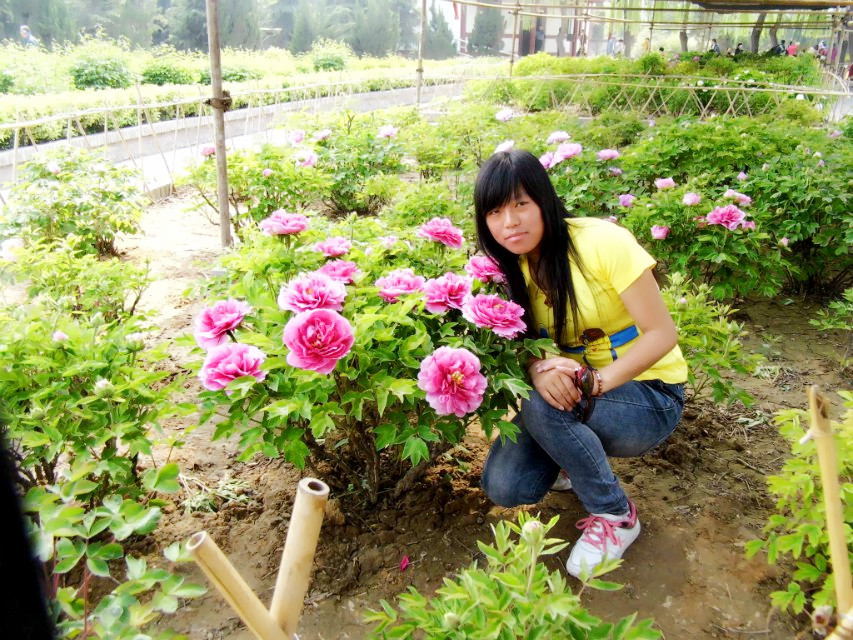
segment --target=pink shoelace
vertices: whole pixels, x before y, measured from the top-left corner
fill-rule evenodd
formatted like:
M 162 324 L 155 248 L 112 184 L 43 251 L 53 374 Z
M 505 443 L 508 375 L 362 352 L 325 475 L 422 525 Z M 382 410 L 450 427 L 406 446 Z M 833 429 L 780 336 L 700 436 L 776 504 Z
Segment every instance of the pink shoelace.
M 606 551 L 606 541 L 609 541 L 616 545 L 620 544 L 614 531 L 617 526 L 621 526 L 624 520 L 615 522 L 598 515 L 591 515 L 576 522 L 576 527 L 584 532 L 582 538 L 594 547 L 603 552 Z

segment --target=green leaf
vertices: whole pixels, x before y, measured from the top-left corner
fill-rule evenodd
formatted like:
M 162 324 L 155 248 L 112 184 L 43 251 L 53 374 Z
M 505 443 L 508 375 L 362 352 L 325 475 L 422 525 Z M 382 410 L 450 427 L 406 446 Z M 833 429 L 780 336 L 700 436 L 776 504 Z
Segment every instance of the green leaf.
M 157 491 L 165 493 L 173 493 L 179 491 L 181 486 L 177 479 L 180 473 L 180 469 L 176 463 L 168 463 L 157 469 L 148 469 L 143 476 L 143 486 L 150 491 Z
M 401 457 L 404 459 L 410 460 L 412 465 L 415 466 L 420 462 L 429 458 L 429 451 L 426 442 L 420 438 L 413 436 L 406 440 Z

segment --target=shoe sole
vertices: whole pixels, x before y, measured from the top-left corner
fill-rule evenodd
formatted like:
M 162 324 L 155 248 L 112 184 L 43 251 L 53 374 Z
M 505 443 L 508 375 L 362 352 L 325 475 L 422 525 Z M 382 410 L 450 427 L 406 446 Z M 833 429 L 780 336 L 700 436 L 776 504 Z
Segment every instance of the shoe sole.
M 618 559 L 622 557 L 627 549 L 638 537 L 641 531 L 641 527 L 639 519 L 633 533 L 633 537 L 622 547 L 622 551 L 617 555 L 606 556 L 607 559 Z M 578 578 L 584 567 L 571 563 L 571 553 L 566 563 L 566 569 L 569 574 L 577 578 Z M 589 567 L 591 573 L 598 565 L 593 566 L 595 567 Z

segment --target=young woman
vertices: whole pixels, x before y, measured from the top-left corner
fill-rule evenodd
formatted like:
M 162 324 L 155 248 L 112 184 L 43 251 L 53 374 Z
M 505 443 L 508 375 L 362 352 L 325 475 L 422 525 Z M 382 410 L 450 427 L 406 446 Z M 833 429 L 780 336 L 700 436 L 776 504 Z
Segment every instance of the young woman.
M 652 274 L 655 261 L 625 228 L 598 218 L 573 218 L 559 199 L 544 168 L 536 157 L 522 149 L 494 154 L 479 170 L 474 195 L 479 248 L 498 262 L 507 276 L 509 296 L 524 308 L 529 337 L 553 337 L 563 355 L 526 363 L 533 390 L 514 420 L 520 429 L 516 442 L 495 440 L 485 463 L 481 485 L 492 500 L 503 507 L 537 503 L 549 491 L 562 469 L 568 476 L 574 491 L 590 515 L 576 524 L 584 532 L 567 559 L 567 571 L 577 577 L 585 567 L 591 571 L 606 558 L 619 558 L 641 532 L 636 508 L 621 487 L 608 462 L 608 456 L 639 456 L 661 443 L 674 431 L 683 407 L 682 383 L 687 379 L 687 366 L 677 345 L 677 331 Z

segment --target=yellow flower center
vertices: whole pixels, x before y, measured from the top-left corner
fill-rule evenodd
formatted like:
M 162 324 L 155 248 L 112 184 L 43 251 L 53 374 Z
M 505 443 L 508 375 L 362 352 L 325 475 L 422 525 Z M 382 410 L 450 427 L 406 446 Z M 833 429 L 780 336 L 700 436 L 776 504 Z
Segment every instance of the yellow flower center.
M 456 386 L 461 386 L 464 382 L 465 378 L 463 373 L 459 371 L 454 371 L 450 376 L 451 379 Z

